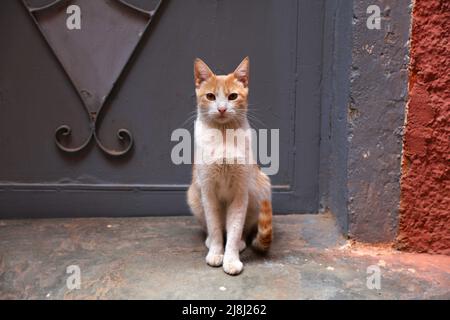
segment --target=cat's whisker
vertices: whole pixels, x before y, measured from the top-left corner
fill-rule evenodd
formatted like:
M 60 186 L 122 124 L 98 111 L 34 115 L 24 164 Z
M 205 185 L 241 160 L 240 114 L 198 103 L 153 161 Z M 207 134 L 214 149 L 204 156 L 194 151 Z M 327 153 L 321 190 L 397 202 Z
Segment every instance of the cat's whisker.
M 242 117 L 246 117 L 252 125 L 252 127 L 254 127 L 258 129 L 260 129 L 259 124 L 264 127 L 266 127 L 268 126 L 255 115 L 250 112 L 242 110 L 238 110 L 237 113 L 238 115 Z M 258 123 L 259 125 L 255 125 L 255 122 Z
M 249 124 L 250 122 L 250 127 L 254 129 L 258 129 L 259 131 L 260 127 L 259 127 L 252 122 L 252 120 L 248 119 Z
M 190 116 L 183 122 L 181 126 L 182 126 L 189 122 L 193 120 L 198 116 L 196 115 L 192 115 Z
M 247 112 L 252 114 L 256 116 L 260 116 L 263 115 L 263 111 L 268 108 L 249 108 L 247 111 Z M 248 106 L 250 107 L 257 106 L 256 104 L 252 104 L 250 105 Z
M 189 116 L 188 117 L 179 127 L 181 128 L 185 126 L 185 125 L 189 123 L 191 127 L 192 126 L 193 127 L 194 120 L 197 118 L 197 111 L 194 112 L 196 113 Z
M 265 122 L 259 119 L 259 116 L 251 112 L 248 112 L 247 115 L 260 123 L 264 126 L 267 126 Z

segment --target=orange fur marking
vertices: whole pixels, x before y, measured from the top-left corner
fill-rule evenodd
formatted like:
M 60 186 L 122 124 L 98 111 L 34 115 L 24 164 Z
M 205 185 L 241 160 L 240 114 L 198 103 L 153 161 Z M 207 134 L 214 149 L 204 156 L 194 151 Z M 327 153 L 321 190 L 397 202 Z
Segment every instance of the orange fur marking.
M 272 217 L 272 207 L 270 201 L 264 200 L 261 205 L 259 217 L 258 222 L 258 232 L 254 242 L 254 246 L 258 249 L 262 251 L 267 251 L 269 248 L 273 238 Z

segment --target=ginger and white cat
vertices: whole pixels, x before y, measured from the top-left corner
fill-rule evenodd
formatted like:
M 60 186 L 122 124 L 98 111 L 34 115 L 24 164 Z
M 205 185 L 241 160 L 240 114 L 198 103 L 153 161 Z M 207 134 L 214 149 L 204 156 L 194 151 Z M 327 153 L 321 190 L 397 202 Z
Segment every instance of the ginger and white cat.
M 254 236 L 252 244 L 257 250 L 267 251 L 272 241 L 272 222 L 271 189 L 270 180 L 251 159 L 246 149 L 237 153 L 247 155 L 246 161 L 231 163 L 227 161 L 207 162 L 200 162 L 194 161 L 192 183 L 188 191 L 187 200 L 192 212 L 198 219 L 207 233 L 206 245 L 209 250 L 205 260 L 209 266 L 222 266 L 225 272 L 232 275 L 240 274 L 243 269 L 243 265 L 238 254 L 246 248 L 246 241 L 249 237 Z M 227 132 L 231 130 L 246 130 L 250 128 L 247 118 L 249 73 L 249 58 L 247 57 L 241 63 L 234 72 L 227 75 L 215 75 L 202 60 L 196 59 L 194 65 L 195 84 L 197 100 L 197 118 L 195 126 L 195 140 L 196 148 L 205 149 L 209 153 L 219 154 L 219 160 L 227 142 Z M 210 130 L 221 133 L 223 140 L 211 139 Z

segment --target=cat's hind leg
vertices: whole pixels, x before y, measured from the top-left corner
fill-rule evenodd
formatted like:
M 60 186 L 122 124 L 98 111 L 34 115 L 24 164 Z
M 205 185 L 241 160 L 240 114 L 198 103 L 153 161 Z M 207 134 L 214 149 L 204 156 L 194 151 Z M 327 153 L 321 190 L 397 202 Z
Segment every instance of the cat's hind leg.
M 241 239 L 239 243 L 239 251 L 240 253 L 244 251 L 246 249 L 247 245 L 245 239 Z

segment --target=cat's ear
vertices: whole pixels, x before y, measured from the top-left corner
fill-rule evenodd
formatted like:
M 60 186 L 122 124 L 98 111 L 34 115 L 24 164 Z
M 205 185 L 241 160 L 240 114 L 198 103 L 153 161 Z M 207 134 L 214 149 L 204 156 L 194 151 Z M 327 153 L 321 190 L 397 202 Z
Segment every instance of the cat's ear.
M 207 81 L 207 80 L 214 75 L 210 68 L 209 68 L 205 62 L 198 58 L 196 58 L 194 62 L 194 68 L 195 84 L 196 88 L 199 88 L 202 82 Z
M 244 87 L 247 87 L 249 82 L 249 58 L 248 56 L 243 59 L 243 60 L 234 72 L 234 77 L 239 81 L 243 83 Z

